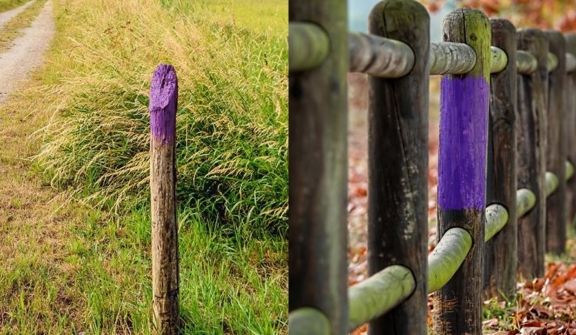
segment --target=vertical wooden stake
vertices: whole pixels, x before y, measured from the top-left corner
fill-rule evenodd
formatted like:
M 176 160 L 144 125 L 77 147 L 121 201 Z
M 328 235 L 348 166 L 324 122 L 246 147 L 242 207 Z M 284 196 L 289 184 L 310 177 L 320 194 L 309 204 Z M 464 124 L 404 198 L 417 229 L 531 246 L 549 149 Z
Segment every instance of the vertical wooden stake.
M 547 122 L 547 136 L 546 159 L 547 171 L 553 172 L 558 178 L 559 183 L 556 191 L 547 198 L 546 219 L 546 252 L 558 255 L 564 253 L 566 249 L 566 182 L 565 175 L 566 171 L 567 145 L 565 133 L 566 117 L 566 98 L 565 94 L 566 78 L 566 42 L 563 35 L 557 31 L 549 30 L 544 32 L 549 42 L 549 52 L 555 55 L 558 59 L 558 66 L 548 74 L 548 108 L 546 116 Z
M 507 209 L 509 218 L 507 225 L 485 245 L 484 261 L 485 275 L 485 291 L 487 298 L 502 294 L 506 297 L 510 297 L 516 293 L 517 256 L 516 175 L 516 134 L 515 130 L 516 116 L 517 71 L 516 64 L 516 29 L 513 24 L 506 20 L 500 19 L 490 19 L 492 30 L 492 45 L 504 50 L 508 58 L 508 64 L 503 71 L 491 75 L 490 92 L 490 112 L 488 132 L 488 137 L 487 204 L 499 203 Z
M 289 5 L 289 20 L 314 23 L 324 29 L 330 39 L 330 53 L 322 65 L 310 71 L 289 75 L 289 174 L 290 178 L 289 197 L 290 208 L 289 219 L 289 288 L 289 311 L 304 307 L 311 307 L 320 310 L 329 320 L 333 335 L 343 335 L 348 333 L 347 213 L 347 139 L 348 129 L 346 77 L 349 65 L 348 49 L 347 10 L 346 3 L 339 0 L 290 0 Z
M 517 48 L 531 53 L 536 57 L 538 64 L 536 71 L 529 75 L 519 75 L 517 87 L 518 110 L 517 135 L 517 188 L 526 188 L 534 192 L 537 201 L 535 207 L 524 216 L 518 219 L 518 270 L 527 280 L 544 275 L 545 238 L 546 218 L 545 169 L 546 128 L 548 73 L 547 67 L 548 53 L 548 43 L 543 32 L 535 28 L 520 29 L 517 33 Z
M 179 286 L 178 243 L 176 208 L 175 197 L 176 191 L 175 146 L 175 134 L 178 87 L 176 74 L 173 66 L 161 64 L 154 72 L 150 92 L 150 122 L 151 132 L 150 155 L 150 176 L 152 227 L 152 278 L 153 306 L 157 330 L 159 334 L 166 335 L 178 334 L 179 307 L 178 300 Z
M 490 46 L 491 40 L 490 22 L 483 12 L 472 9 L 458 9 L 447 15 L 443 25 L 443 41 L 465 43 L 475 50 L 477 62 L 469 73 L 462 75 L 444 75 L 441 84 L 441 101 L 438 188 L 438 240 L 452 227 L 460 227 L 466 229 L 472 237 L 473 245 L 463 264 L 449 282 L 435 296 L 435 315 L 434 330 L 436 334 L 482 334 L 482 282 L 486 193 L 486 166 L 490 68 L 491 60 Z
M 576 147 L 572 144 L 576 143 L 576 134 L 573 130 L 576 126 L 576 96 L 574 93 L 576 89 L 576 71 L 573 71 L 567 74 L 566 97 L 567 95 L 567 107 L 565 113 L 566 123 L 567 151 L 567 159 L 576 167 Z M 567 222 L 574 227 L 574 220 L 576 212 L 576 177 L 572 177 L 567 184 Z M 567 51 L 576 57 L 576 33 L 567 33 L 565 37 L 567 44 Z
M 423 6 L 415 1 L 397 0 L 385 0 L 376 5 L 370 15 L 370 33 L 401 41 L 412 47 L 416 61 L 413 70 L 404 77 L 396 79 L 370 77 L 369 133 L 368 252 L 369 271 L 372 275 L 391 265 L 403 265 L 411 269 L 417 287 L 411 297 L 388 313 L 370 323 L 369 334 L 427 334 L 427 312 L 425 308 L 427 301 L 427 189 L 428 163 L 428 123 L 429 47 L 429 14 Z

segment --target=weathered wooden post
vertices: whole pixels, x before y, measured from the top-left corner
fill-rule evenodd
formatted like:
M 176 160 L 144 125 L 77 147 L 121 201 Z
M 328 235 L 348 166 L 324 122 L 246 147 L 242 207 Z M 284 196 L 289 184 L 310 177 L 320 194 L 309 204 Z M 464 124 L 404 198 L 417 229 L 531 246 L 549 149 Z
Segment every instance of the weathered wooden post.
M 150 175 L 152 230 L 152 275 L 153 309 L 158 333 L 167 335 L 178 334 L 179 306 L 178 298 L 179 292 L 178 237 L 177 229 L 176 206 L 175 132 L 178 91 L 178 83 L 174 68 L 170 65 L 161 64 L 154 72 L 150 91 L 150 102 L 149 106 L 151 135 L 150 150 Z
M 566 124 L 566 98 L 565 94 L 566 78 L 566 42 L 563 35 L 559 31 L 549 30 L 544 32 L 549 44 L 549 52 L 556 56 L 558 61 L 555 69 L 548 73 L 548 107 L 546 116 L 547 126 L 546 166 L 548 171 L 554 173 L 558 178 L 559 183 L 556 191 L 547 198 L 546 209 L 546 252 L 559 255 L 565 252 L 566 246 L 566 181 L 565 177 L 566 171 L 567 145 L 565 134 Z
M 576 147 L 572 144 L 576 142 L 576 132 L 572 130 L 576 127 L 576 96 L 573 91 L 576 90 L 576 71 L 573 71 L 567 74 L 566 92 L 567 98 L 567 107 L 565 112 L 566 122 L 566 141 L 571 145 L 567 145 L 567 159 L 572 165 L 576 166 Z M 576 212 L 576 178 L 574 177 L 567 182 L 567 221 L 574 226 L 574 220 Z M 570 33 L 565 35 L 567 46 L 567 51 L 575 56 L 576 56 L 576 33 Z
M 518 50 L 525 50 L 535 56 L 537 63 L 537 68 L 532 74 L 518 75 L 517 96 L 518 101 L 517 144 L 517 187 L 530 189 L 536 196 L 536 205 L 532 210 L 518 220 L 518 271 L 527 279 L 543 276 L 544 272 L 546 208 L 545 177 L 546 117 L 548 85 L 548 43 L 543 32 L 535 28 L 520 29 L 517 33 Z
M 415 1 L 397 0 L 385 0 L 376 5 L 370 14 L 369 29 L 372 34 L 401 41 L 409 45 L 414 54 L 415 64 L 410 73 L 398 79 L 370 77 L 369 130 L 368 257 L 369 271 L 372 275 L 391 265 L 402 265 L 411 269 L 417 287 L 410 298 L 389 312 L 370 323 L 369 334 L 426 334 L 427 328 L 427 275 L 427 190 L 428 158 L 429 48 L 429 14 L 423 6 Z
M 486 192 L 486 174 L 487 130 L 489 101 L 491 57 L 490 47 L 491 37 L 490 23 L 485 14 L 478 10 L 470 9 L 457 9 L 446 16 L 443 26 L 443 41 L 465 43 L 474 49 L 477 61 L 471 71 L 463 75 L 444 75 L 441 84 L 441 103 L 438 182 L 438 241 L 450 228 L 459 227 L 468 231 L 472 238 L 472 247 L 463 264 L 452 278 L 435 296 L 434 330 L 436 334 L 482 334 L 482 283 Z
M 289 5 L 289 20 L 316 24 L 327 33 L 330 44 L 330 53 L 320 66 L 306 72 L 296 73 L 291 71 L 289 75 L 289 172 L 290 179 L 289 196 L 290 207 L 289 220 L 289 238 L 290 242 L 289 259 L 289 311 L 305 307 L 319 309 L 329 320 L 333 335 L 344 335 L 348 332 L 347 227 L 347 89 L 346 76 L 349 65 L 346 3 L 338 0 L 290 0 Z
M 516 78 L 517 74 L 516 61 L 516 29 L 513 24 L 506 20 L 500 19 L 490 19 L 492 31 L 492 45 L 504 50 L 508 58 L 507 66 L 500 72 L 491 75 L 490 90 L 490 111 L 488 133 L 488 153 L 487 188 L 486 192 L 487 204 L 497 203 L 503 205 L 508 212 L 508 222 L 501 231 L 492 238 L 485 246 L 484 260 L 485 276 L 485 292 L 488 297 L 502 294 L 506 297 L 511 297 L 516 291 L 517 251 L 516 180 L 516 134 L 515 130 L 516 116 Z

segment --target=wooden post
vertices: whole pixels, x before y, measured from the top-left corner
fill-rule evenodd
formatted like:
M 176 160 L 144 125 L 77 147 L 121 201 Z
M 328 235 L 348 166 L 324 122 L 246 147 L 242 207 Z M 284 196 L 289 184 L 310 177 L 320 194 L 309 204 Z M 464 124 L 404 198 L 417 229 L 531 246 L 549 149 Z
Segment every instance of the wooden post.
M 535 55 L 538 65 L 536 71 L 531 74 L 518 76 L 517 95 L 518 101 L 517 144 L 517 187 L 530 189 L 536 196 L 536 205 L 532 210 L 518 220 L 518 272 L 528 279 L 539 277 L 544 275 L 546 201 L 545 186 L 545 175 L 546 121 L 548 74 L 547 66 L 548 56 L 548 43 L 543 32 L 535 28 L 520 29 L 517 33 L 517 49 L 527 51 Z
M 490 68 L 491 56 L 490 46 L 491 38 L 490 22 L 483 12 L 467 8 L 455 10 L 446 16 L 443 26 L 443 41 L 466 43 L 474 49 L 477 60 L 475 66 L 469 73 L 462 75 L 444 75 L 441 84 L 441 103 L 438 186 L 438 241 L 450 228 L 459 227 L 468 231 L 472 238 L 472 247 L 464 262 L 449 283 L 436 293 L 435 300 L 434 332 L 438 334 L 482 334 L 482 282 L 486 192 L 486 166 Z
M 554 173 L 558 178 L 559 183 L 556 191 L 547 198 L 546 209 L 546 252 L 560 255 L 566 251 L 566 181 L 565 177 L 566 171 L 567 145 L 565 133 L 566 117 L 566 99 L 565 95 L 566 77 L 566 42 L 562 34 L 557 31 L 549 30 L 544 33 L 549 43 L 549 52 L 557 56 L 558 62 L 556 68 L 548 74 L 548 108 L 546 116 L 547 128 L 546 167 L 548 171 Z
M 152 277 L 153 307 L 158 334 L 178 334 L 179 310 L 178 296 L 179 290 L 178 242 L 176 208 L 175 128 L 178 92 L 178 83 L 174 68 L 170 65 L 161 64 L 154 72 L 150 92 L 150 123 L 151 131 L 150 154 L 150 176 L 152 227 Z
M 374 274 L 391 265 L 402 265 L 410 268 L 417 287 L 410 298 L 386 314 L 370 323 L 369 334 L 426 334 L 427 326 L 427 273 L 427 197 L 428 141 L 429 33 L 429 15 L 425 8 L 416 1 L 394 0 L 385 0 L 376 5 L 370 14 L 369 29 L 372 34 L 401 41 L 410 46 L 414 53 L 415 64 L 411 72 L 399 79 L 370 78 L 369 126 L 368 261 L 370 275 Z
M 509 21 L 501 19 L 490 19 L 492 30 L 492 45 L 504 50 L 508 58 L 507 66 L 500 72 L 491 75 L 490 92 L 490 113 L 488 131 L 488 150 L 487 189 L 486 193 L 487 204 L 500 204 L 505 207 L 508 213 L 508 222 L 501 231 L 492 238 L 485 246 L 484 260 L 485 276 L 485 298 L 503 294 L 506 297 L 511 297 L 516 291 L 517 249 L 516 182 L 516 135 L 515 131 L 516 115 L 516 29 Z
M 573 130 L 576 126 L 576 96 L 573 91 L 576 90 L 576 71 L 573 71 L 567 74 L 566 92 L 567 106 L 565 111 L 566 125 L 566 141 L 571 145 L 567 145 L 567 149 L 566 153 L 567 159 L 576 167 L 576 147 L 572 144 L 576 142 L 576 134 Z M 566 208 L 568 224 L 571 224 L 574 228 L 574 220 L 576 212 L 576 178 L 572 177 L 567 183 L 567 193 Z M 571 33 L 564 35 L 567 43 L 567 52 L 576 55 L 576 33 Z
M 289 238 L 290 242 L 289 259 L 289 311 L 304 307 L 316 308 L 328 318 L 332 334 L 343 335 L 348 332 L 347 211 L 347 88 L 346 76 L 349 66 L 346 3 L 339 0 L 290 0 L 289 5 L 289 20 L 315 23 L 327 33 L 330 43 L 330 53 L 320 66 L 307 72 L 289 74 L 289 173 L 290 177 L 289 198 L 290 207 L 289 220 Z

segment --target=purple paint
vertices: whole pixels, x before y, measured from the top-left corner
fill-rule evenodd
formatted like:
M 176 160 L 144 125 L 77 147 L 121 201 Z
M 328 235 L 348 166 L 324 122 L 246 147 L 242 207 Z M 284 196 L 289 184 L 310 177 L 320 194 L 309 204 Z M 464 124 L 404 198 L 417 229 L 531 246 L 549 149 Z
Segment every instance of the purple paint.
M 462 79 L 455 77 L 443 76 L 441 84 L 441 103 L 438 184 L 438 204 L 441 209 L 446 210 L 476 209 L 481 210 L 485 209 L 487 127 L 489 94 L 489 85 L 484 77 L 469 77 Z
M 153 75 L 151 84 L 149 109 L 150 113 L 150 126 L 152 135 L 164 145 L 174 143 L 175 135 L 176 116 L 178 92 L 178 83 L 176 73 L 172 65 L 161 64 L 157 68 Z

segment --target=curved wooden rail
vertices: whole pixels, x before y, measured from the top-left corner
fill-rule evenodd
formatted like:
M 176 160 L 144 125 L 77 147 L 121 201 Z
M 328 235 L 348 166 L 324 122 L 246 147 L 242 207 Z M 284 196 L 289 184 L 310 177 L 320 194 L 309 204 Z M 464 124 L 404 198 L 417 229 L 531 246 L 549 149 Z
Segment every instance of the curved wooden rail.
M 301 308 L 289 313 L 289 330 L 290 334 L 303 334 L 326 335 L 331 335 L 330 324 L 327 317 L 323 313 L 316 309 L 312 308 Z
M 375 318 L 388 312 L 412 294 L 416 284 L 409 268 L 399 265 L 393 265 L 381 271 L 362 282 L 350 287 L 348 291 L 349 299 L 349 327 L 350 331 Z M 449 281 L 465 259 L 472 245 L 472 238 L 466 230 L 461 228 L 452 228 L 446 232 L 428 258 L 429 273 L 428 278 L 428 293 L 435 292 L 441 288 Z M 291 335 L 307 334 L 328 334 L 324 328 L 325 316 L 320 312 L 311 308 L 302 308 L 290 313 L 289 321 Z M 488 241 L 504 227 L 508 221 L 508 212 L 504 207 L 498 204 L 491 204 L 486 209 L 486 222 L 484 240 Z M 518 189 L 517 194 L 517 209 L 518 217 L 522 216 L 536 205 L 536 195 L 528 189 Z M 546 192 L 547 196 L 553 193 L 558 185 L 558 178 L 552 172 L 546 172 Z M 566 165 L 566 181 L 574 176 L 574 166 L 567 160 Z
M 358 72 L 380 77 L 391 78 L 398 78 L 408 74 L 414 65 L 414 55 L 409 46 L 402 42 L 369 34 L 354 32 L 350 32 L 348 37 L 349 41 L 350 72 Z M 302 22 L 290 22 L 289 27 L 289 66 L 290 72 L 300 72 L 310 70 L 320 65 L 326 58 L 329 52 L 330 44 L 327 34 L 322 28 L 312 23 Z M 467 73 L 474 65 L 477 57 L 471 47 L 464 43 L 441 42 L 431 43 L 430 56 L 430 75 L 461 74 Z M 529 52 L 517 50 L 517 70 L 519 74 L 531 74 L 536 70 L 537 66 L 536 58 Z M 492 45 L 491 50 L 491 73 L 497 73 L 503 70 L 506 66 L 508 59 L 504 51 Z M 570 53 L 566 53 L 566 73 L 576 70 L 576 57 Z M 548 72 L 555 70 L 559 59 L 553 54 L 548 53 Z
M 349 35 L 349 42 L 350 72 L 360 72 L 379 77 L 394 78 L 398 78 L 403 76 L 410 72 L 414 66 L 415 59 L 412 49 L 406 44 L 400 41 L 363 33 L 350 32 Z
M 410 269 L 400 265 L 394 265 L 388 267 L 365 280 L 349 288 L 349 329 L 352 330 L 373 319 L 386 313 L 404 300 L 412 294 L 416 286 L 414 278 Z M 386 294 L 381 293 L 386 292 Z
M 516 56 L 517 60 L 517 72 L 520 74 L 530 74 L 537 70 L 537 61 L 535 57 L 530 53 L 526 51 L 521 50 L 517 50 Z
M 330 44 L 328 36 L 324 30 L 316 24 L 305 22 L 291 22 L 289 25 L 289 35 L 288 39 L 289 47 L 289 66 L 290 72 L 301 72 L 313 69 L 323 63 L 329 54 Z

